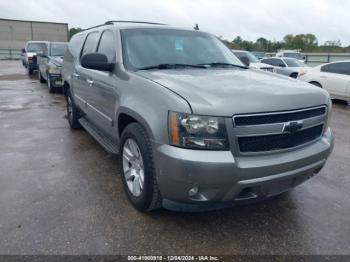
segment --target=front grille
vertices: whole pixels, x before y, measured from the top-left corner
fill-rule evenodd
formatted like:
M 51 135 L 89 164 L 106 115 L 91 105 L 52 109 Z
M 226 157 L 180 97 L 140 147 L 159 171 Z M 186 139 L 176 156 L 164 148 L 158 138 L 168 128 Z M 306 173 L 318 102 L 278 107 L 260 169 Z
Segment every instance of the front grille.
M 280 123 L 298 120 L 324 115 L 326 112 L 326 107 L 318 107 L 320 108 L 306 109 L 301 111 L 291 112 L 283 112 L 267 114 L 260 114 L 245 116 L 234 116 L 234 122 L 236 126 L 243 126 L 256 125 L 267 124 Z
M 286 133 L 274 135 L 267 135 L 247 137 L 239 137 L 238 140 L 239 147 L 241 152 L 254 152 L 269 151 L 285 149 L 295 147 L 312 141 L 318 138 L 322 135 L 323 125 L 319 125 L 314 127 L 313 127 L 293 133 Z

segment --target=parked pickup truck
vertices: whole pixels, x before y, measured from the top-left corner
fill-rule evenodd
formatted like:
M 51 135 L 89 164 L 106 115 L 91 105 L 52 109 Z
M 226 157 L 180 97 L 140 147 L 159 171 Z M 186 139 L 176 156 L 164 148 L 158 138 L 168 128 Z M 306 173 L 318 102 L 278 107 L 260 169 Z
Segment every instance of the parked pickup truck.
M 28 41 L 24 49 L 22 49 L 22 63 L 27 69 L 28 75 L 32 75 L 34 71 L 38 70 L 37 55 L 38 52 L 44 52 L 47 50 L 48 46 L 48 42 L 46 41 Z
M 63 61 L 63 57 L 67 47 L 67 43 L 63 42 L 49 42 L 47 50 L 41 51 L 37 54 L 38 63 L 39 71 L 38 69 L 39 78 L 41 83 L 47 83 L 48 88 L 50 93 L 57 91 L 62 89 L 63 84 L 61 74 L 62 65 Z
M 334 141 L 333 133 L 328 125 L 332 102 L 327 91 L 303 82 L 262 71 L 249 69 L 215 36 L 201 31 L 182 29 L 160 24 L 114 21 L 77 33 L 71 40 L 64 58 L 63 75 L 64 87 L 67 103 L 67 119 L 72 129 L 83 127 L 108 151 L 119 155 L 122 181 L 129 200 L 139 210 L 148 211 L 163 207 L 171 208 L 176 207 L 205 208 L 220 207 L 260 200 L 280 194 L 298 185 L 321 171 L 332 150 Z

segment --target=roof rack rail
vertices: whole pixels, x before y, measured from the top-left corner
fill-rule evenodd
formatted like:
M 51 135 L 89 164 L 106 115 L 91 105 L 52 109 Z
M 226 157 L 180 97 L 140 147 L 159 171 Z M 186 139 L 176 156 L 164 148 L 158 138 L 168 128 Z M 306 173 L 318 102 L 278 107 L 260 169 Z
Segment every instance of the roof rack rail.
M 166 25 L 166 24 L 154 22 L 137 21 L 130 21 L 124 20 L 120 21 L 114 20 L 112 20 L 110 21 L 105 22 L 105 25 L 109 24 L 118 23 L 129 23 L 144 24 L 160 25 Z

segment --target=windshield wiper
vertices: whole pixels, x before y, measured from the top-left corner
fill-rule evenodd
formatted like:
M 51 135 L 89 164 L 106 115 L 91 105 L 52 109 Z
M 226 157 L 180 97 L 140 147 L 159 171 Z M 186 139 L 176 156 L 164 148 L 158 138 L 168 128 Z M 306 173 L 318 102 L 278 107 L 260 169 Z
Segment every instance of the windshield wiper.
M 205 69 L 208 68 L 204 65 L 201 65 L 185 64 L 176 63 L 172 64 L 168 63 L 170 64 L 160 64 L 151 66 L 141 67 L 136 69 L 139 70 L 143 70 L 160 69 L 170 69 L 181 68 L 188 67 L 197 68 L 201 68 Z
M 219 67 L 227 66 L 236 67 L 244 69 L 248 69 L 248 67 L 241 65 L 228 63 L 222 62 L 215 62 L 211 63 L 207 63 L 197 64 L 201 66 Z

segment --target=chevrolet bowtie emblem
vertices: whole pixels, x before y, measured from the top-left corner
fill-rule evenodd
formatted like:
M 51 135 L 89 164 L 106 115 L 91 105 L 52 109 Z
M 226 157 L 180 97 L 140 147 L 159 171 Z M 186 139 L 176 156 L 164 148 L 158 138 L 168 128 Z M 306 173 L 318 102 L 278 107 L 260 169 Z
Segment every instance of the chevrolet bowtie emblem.
M 294 133 L 300 130 L 303 126 L 303 120 L 298 120 L 300 121 L 291 121 L 284 124 L 283 129 L 283 133 Z

